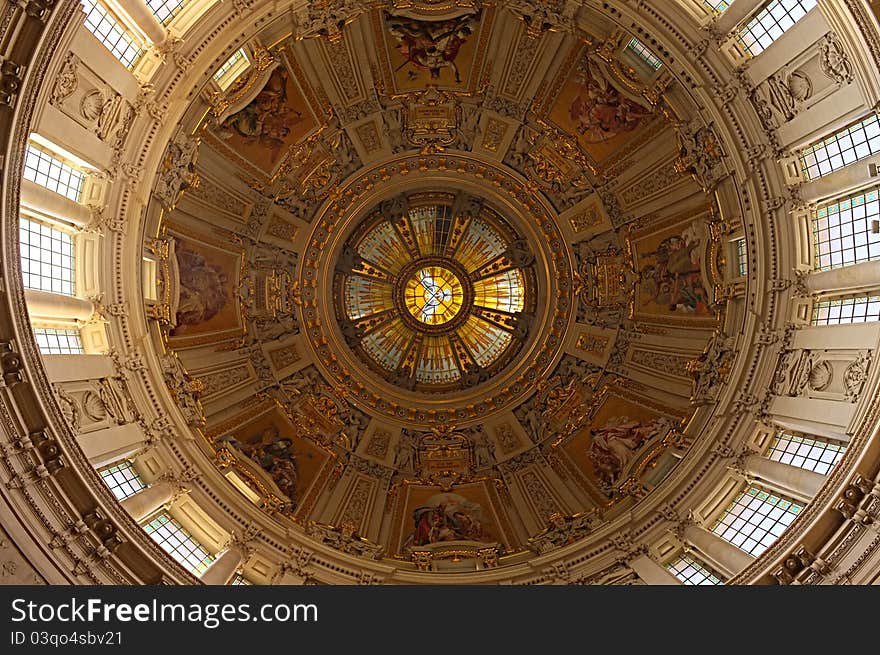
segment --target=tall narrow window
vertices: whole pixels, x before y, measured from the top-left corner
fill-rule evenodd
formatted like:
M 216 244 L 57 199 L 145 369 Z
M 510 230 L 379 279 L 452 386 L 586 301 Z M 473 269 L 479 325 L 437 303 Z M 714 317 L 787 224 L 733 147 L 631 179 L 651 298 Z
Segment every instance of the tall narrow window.
M 125 66 L 130 69 L 134 66 L 143 51 L 122 25 L 96 0 L 80 0 L 86 15 L 85 25 L 112 54 Z
M 139 474 L 133 467 L 131 461 L 124 460 L 103 468 L 98 471 L 105 483 L 114 494 L 118 500 L 122 500 L 136 494 L 146 488 Z
M 720 585 L 724 584 L 724 579 L 709 567 L 691 556 L 692 555 L 684 554 L 667 566 L 668 570 L 685 585 Z
M 813 302 L 811 324 L 821 326 L 871 322 L 880 321 L 880 295 L 863 295 L 854 297 L 820 300 Z
M 79 201 L 85 177 L 83 173 L 73 168 L 63 161 L 42 149 L 29 143 L 26 148 L 23 177 L 52 191 L 75 201 Z
M 739 32 L 739 37 L 747 53 L 751 55 L 756 55 L 763 51 L 817 5 L 817 0 L 772 0 L 763 6 L 761 10 L 751 18 Z
M 662 67 L 662 63 L 646 45 L 636 38 L 632 38 L 628 44 L 627 49 L 634 53 L 637 57 L 648 65 L 654 71 L 658 70 Z
M 223 90 L 227 89 L 249 66 L 250 62 L 244 49 L 239 49 L 220 67 L 214 75 L 214 79 Z
M 147 5 L 156 17 L 163 25 L 167 25 L 176 14 L 177 14 L 184 4 L 184 0 L 146 0 Z
M 28 288 L 67 295 L 74 295 L 74 253 L 71 235 L 43 224 L 20 217 L 20 239 L 21 261 L 24 287 Z
M 808 437 L 780 431 L 774 438 L 767 453 L 769 459 L 826 475 L 844 455 L 846 448 L 844 444 L 817 437 Z
M 793 501 L 757 487 L 750 487 L 738 495 L 712 527 L 713 532 L 744 551 L 757 557 L 767 549 L 785 530 L 802 510 L 803 506 Z
M 880 186 L 870 190 L 850 195 L 820 206 L 814 211 L 812 219 L 812 228 L 814 240 L 814 269 L 819 270 L 829 270 L 880 258 L 880 234 L 875 234 L 872 229 L 872 221 L 880 219 Z
M 190 533 L 168 514 L 164 513 L 156 517 L 144 526 L 147 533 L 172 557 L 195 575 L 202 573 L 215 558 L 207 552 L 204 547 L 195 540 Z
M 814 180 L 880 152 L 880 115 L 874 114 L 823 140 L 813 144 L 801 152 L 800 157 L 801 169 L 805 180 Z
M 34 328 L 34 335 L 41 354 L 83 354 L 83 349 L 80 334 L 78 330 L 72 329 Z
M 748 255 L 746 245 L 746 241 L 744 237 L 735 240 L 734 244 L 736 253 L 736 265 L 739 276 L 744 277 L 748 275 Z

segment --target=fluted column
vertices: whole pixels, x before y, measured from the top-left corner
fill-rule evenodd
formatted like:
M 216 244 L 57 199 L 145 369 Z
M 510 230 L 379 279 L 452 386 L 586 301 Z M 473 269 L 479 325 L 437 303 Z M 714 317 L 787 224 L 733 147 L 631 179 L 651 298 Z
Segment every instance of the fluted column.
M 819 271 L 804 275 L 803 282 L 808 292 L 815 293 L 853 293 L 880 288 L 880 259 L 824 271 Z
M 217 557 L 200 576 L 201 581 L 207 585 L 226 585 L 231 581 L 239 567 L 243 563 L 244 556 L 240 548 L 236 546 L 231 546 Z
M 152 485 L 132 496 L 121 501 L 123 508 L 139 523 L 163 506 L 171 502 L 180 488 L 171 482 L 163 481 Z
M 628 565 L 645 584 L 650 585 L 680 585 L 681 581 L 669 572 L 669 571 L 647 555 L 641 555 L 628 562 Z
M 49 320 L 75 320 L 86 321 L 94 314 L 94 305 L 91 301 L 77 297 L 31 289 L 25 289 L 25 298 L 29 313 L 31 317 Z
M 826 477 L 818 473 L 788 464 L 772 460 L 759 455 L 750 455 L 743 461 L 743 467 L 748 475 L 760 478 L 768 483 L 775 489 L 783 493 L 787 493 L 807 502 L 816 496 Z
M 754 557 L 701 526 L 692 524 L 686 526 L 683 532 L 683 540 L 698 549 L 709 562 L 713 566 L 731 578 L 744 569 L 754 561 Z

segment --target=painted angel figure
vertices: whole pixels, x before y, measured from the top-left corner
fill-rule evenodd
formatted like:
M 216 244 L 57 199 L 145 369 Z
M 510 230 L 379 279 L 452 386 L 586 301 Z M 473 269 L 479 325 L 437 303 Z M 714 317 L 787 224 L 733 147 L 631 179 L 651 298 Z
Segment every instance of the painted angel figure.
M 641 446 L 669 428 L 669 422 L 661 418 L 648 422 L 630 418 L 624 415 L 611 418 L 601 427 L 590 429 L 590 443 L 587 454 L 601 481 L 606 484 L 614 484 L 619 480 L 622 473 L 635 458 Z
M 480 13 L 443 21 L 425 21 L 385 15 L 389 22 L 389 30 L 398 42 L 397 48 L 406 61 L 398 67 L 398 71 L 408 65 L 429 72 L 432 80 L 439 79 L 442 68 L 450 68 L 454 74 L 456 83 L 461 83 L 462 79 L 456 62 L 460 49 L 472 34 L 479 19 Z M 412 71 L 408 76 L 414 80 L 418 75 Z

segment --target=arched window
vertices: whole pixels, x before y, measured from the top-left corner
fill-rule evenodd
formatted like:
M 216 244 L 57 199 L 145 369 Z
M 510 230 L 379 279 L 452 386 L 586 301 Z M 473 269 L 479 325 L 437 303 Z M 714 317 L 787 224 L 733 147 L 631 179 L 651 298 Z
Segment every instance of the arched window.
M 739 33 L 739 39 L 747 53 L 754 56 L 762 52 L 781 36 L 791 28 L 812 9 L 817 5 L 817 0 L 771 0 L 763 5 L 757 12 L 742 28 Z
M 106 466 L 102 468 L 98 471 L 106 485 L 114 494 L 119 501 L 123 500 L 138 493 L 146 488 L 146 486 L 130 460 L 125 459 Z
M 251 581 L 244 577 L 243 573 L 237 573 L 229 583 L 230 585 L 235 586 L 250 586 L 254 584 Z
M 194 574 L 198 575 L 204 572 L 215 558 L 175 519 L 166 512 L 161 512 L 146 523 L 143 527 L 155 542 L 173 558 Z
M 803 509 L 802 504 L 765 489 L 755 486 L 749 486 L 736 497 L 712 526 L 711 531 L 746 552 L 756 557 L 765 551 L 786 529 Z
M 716 572 L 710 567 L 690 554 L 684 553 L 676 559 L 666 566 L 668 570 L 685 585 L 720 585 L 724 584 L 724 577 L 720 574 Z
M 663 65 L 660 59 L 643 43 L 638 39 L 633 37 L 627 45 L 626 50 L 630 52 L 641 62 L 647 65 L 653 71 L 659 70 Z
M 52 191 L 66 197 L 75 202 L 80 202 L 85 178 L 85 174 L 46 149 L 30 142 L 26 149 L 23 177 Z
M 232 84 L 250 65 L 250 60 L 245 50 L 240 48 L 218 69 L 213 78 L 218 85 L 223 90 L 229 88 Z
M 804 179 L 808 181 L 817 179 L 874 154 L 880 152 L 880 115 L 875 113 L 850 125 L 827 138 L 814 143 L 800 152 L 799 158 Z
M 704 4 L 708 6 L 718 13 L 725 11 L 729 7 L 733 0 L 704 0 Z
M 873 260 L 880 259 L 880 235 L 873 230 L 873 222 L 880 220 L 880 186 L 866 190 L 836 198 L 819 206 L 812 214 L 812 225 L 814 252 L 814 270 L 828 270 Z
M 843 456 L 846 450 L 846 445 L 830 439 L 819 437 L 799 435 L 785 430 L 780 430 L 774 437 L 766 454 L 768 459 L 825 475 L 832 469 Z
M 22 217 L 20 217 L 20 250 L 23 281 L 25 288 L 71 296 L 75 294 L 74 270 L 75 262 L 72 234 L 52 225 Z
M 818 326 L 834 325 L 880 321 L 880 295 L 874 293 L 840 297 L 833 297 L 825 298 L 815 301 L 812 307 L 811 324 Z
M 81 336 L 79 330 L 63 328 L 34 327 L 34 335 L 41 354 L 47 355 L 62 354 L 84 354 Z
M 85 16 L 85 26 L 121 63 L 129 69 L 133 68 L 143 53 L 142 45 L 138 44 L 117 18 L 102 4 L 97 0 L 81 0 Z
M 184 0 L 146 0 L 146 4 L 162 25 L 165 25 L 169 23 L 185 4 Z

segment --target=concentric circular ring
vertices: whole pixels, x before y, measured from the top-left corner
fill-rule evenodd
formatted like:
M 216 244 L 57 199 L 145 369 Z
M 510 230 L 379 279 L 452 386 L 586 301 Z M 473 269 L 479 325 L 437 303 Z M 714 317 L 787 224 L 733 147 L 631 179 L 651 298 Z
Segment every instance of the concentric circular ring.
M 447 257 L 426 257 L 415 260 L 400 271 L 395 286 L 394 297 L 395 309 L 407 325 L 416 332 L 431 334 L 449 333 L 457 329 L 467 320 L 473 306 L 474 290 L 467 271 L 455 260 Z

